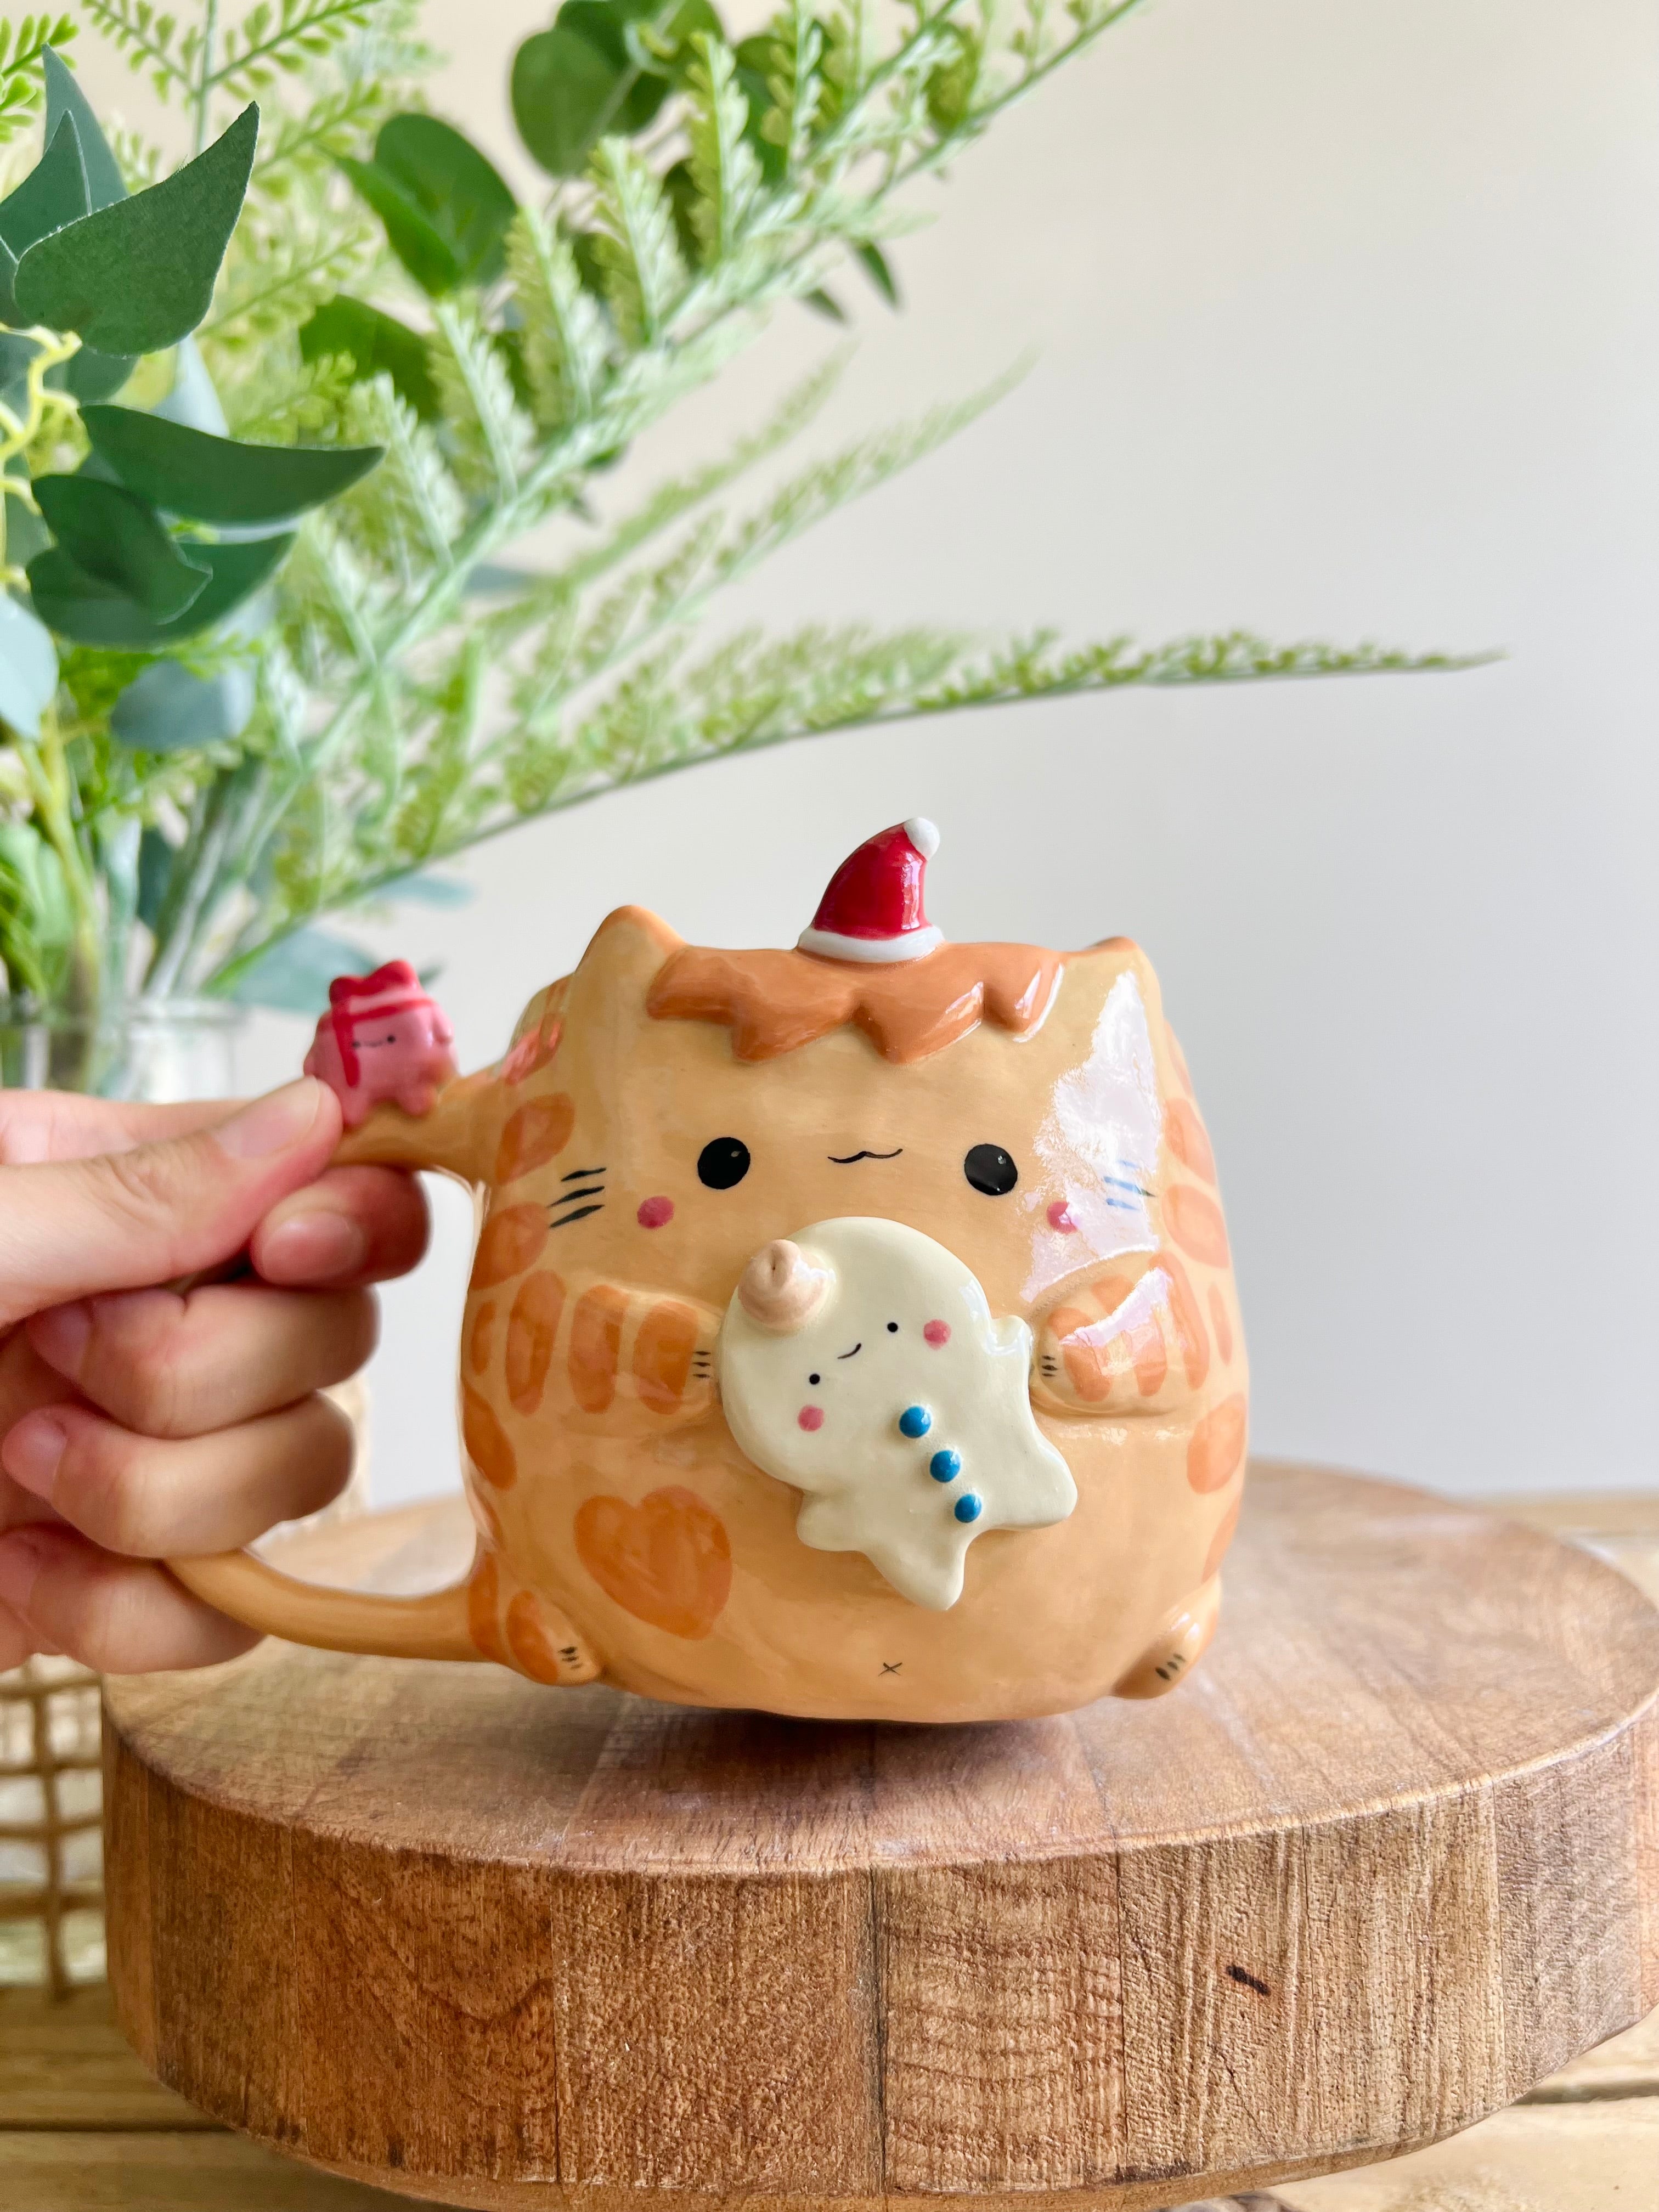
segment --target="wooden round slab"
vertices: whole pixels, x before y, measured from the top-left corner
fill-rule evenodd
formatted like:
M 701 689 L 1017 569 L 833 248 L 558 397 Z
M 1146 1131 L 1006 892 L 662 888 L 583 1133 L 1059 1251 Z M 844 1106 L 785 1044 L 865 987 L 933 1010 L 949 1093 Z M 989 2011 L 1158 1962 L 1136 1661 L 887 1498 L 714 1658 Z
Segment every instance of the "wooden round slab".
M 823 2208 L 1145 2208 L 1387 2155 L 1466 2126 L 1659 2002 L 1659 1614 L 1615 1571 L 1540 1535 L 1409 1490 L 1304 1468 L 1259 1466 L 1232 1559 L 1219 1638 L 1194 1678 L 1158 1704 L 1103 1703 L 1068 1718 L 961 1729 L 822 1724 L 665 1707 L 598 1687 L 547 1691 L 494 1668 L 335 1657 L 274 1644 L 214 1672 L 110 1685 L 106 1812 L 112 1979 L 125 2028 L 156 2072 L 216 2118 L 331 2170 L 454 2204 L 619 2212 Z M 296 1546 L 285 1562 L 315 1576 L 410 1589 L 441 1580 L 468 1541 L 459 1504 L 349 1524 Z

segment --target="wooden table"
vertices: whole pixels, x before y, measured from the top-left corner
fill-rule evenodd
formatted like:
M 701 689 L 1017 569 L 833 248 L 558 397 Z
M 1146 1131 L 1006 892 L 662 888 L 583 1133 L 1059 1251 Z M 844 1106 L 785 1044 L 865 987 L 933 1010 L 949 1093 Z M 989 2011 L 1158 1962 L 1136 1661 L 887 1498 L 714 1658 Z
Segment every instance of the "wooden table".
M 97 2212 L 104 2206 L 131 2212 L 339 2212 L 407 2204 L 409 2200 L 308 2172 L 216 2128 L 152 2081 L 127 2051 L 114 2027 L 106 1991 L 87 1990 L 58 2008 L 23 1992 L 0 1996 L 0 2212 Z M 1253 2212 L 1281 2204 L 1291 2212 L 1659 2212 L 1659 2014 L 1565 2070 L 1510 2108 L 1449 2142 L 1385 2164 L 1285 2185 L 1274 2197 L 1249 2199 Z M 1659 1601 L 1659 1498 L 1579 1498 L 1516 1501 L 1515 1516 L 1580 1540 L 1619 1565 Z

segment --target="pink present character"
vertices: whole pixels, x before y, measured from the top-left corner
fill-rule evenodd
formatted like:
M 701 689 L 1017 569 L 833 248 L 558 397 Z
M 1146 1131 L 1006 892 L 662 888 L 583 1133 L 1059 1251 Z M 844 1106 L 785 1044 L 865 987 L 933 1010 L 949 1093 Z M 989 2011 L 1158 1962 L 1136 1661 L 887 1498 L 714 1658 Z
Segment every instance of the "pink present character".
M 408 963 L 392 960 L 365 977 L 338 977 L 330 984 L 330 1011 L 320 1018 L 303 1072 L 326 1083 L 339 1097 L 347 1127 L 359 1127 L 377 1103 L 391 1100 L 412 1116 L 430 1113 L 439 1089 L 457 1073 L 451 1023 L 425 991 Z

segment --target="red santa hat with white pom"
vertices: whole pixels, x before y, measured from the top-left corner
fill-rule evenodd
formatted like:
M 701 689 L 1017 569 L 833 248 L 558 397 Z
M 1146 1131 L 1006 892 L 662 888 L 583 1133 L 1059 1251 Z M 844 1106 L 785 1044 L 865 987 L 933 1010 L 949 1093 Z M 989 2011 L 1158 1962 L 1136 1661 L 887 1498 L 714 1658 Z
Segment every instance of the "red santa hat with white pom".
M 799 950 L 823 958 L 874 964 L 895 963 L 925 957 L 943 942 L 941 932 L 927 921 L 924 906 L 925 866 L 939 847 L 939 833 L 933 822 L 919 816 L 879 832 L 858 848 L 838 868 L 823 894 L 812 923 L 798 939 Z

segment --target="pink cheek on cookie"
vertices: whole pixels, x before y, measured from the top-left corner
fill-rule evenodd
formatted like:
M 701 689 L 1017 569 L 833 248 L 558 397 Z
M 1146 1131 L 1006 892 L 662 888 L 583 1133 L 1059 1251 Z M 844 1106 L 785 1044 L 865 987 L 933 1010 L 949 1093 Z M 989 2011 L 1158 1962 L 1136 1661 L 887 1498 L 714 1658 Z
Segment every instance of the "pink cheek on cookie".
M 804 1431 L 815 1432 L 823 1425 L 824 1413 L 821 1407 L 811 1405 L 802 1407 L 798 1414 L 798 1425 Z
M 638 1206 L 636 1218 L 640 1225 L 647 1229 L 653 1229 L 665 1224 L 673 1218 L 674 1202 L 665 1195 L 656 1195 L 645 1199 Z
M 949 1341 L 951 1334 L 950 1326 L 941 1320 L 928 1321 L 924 1326 L 923 1335 L 926 1341 L 931 1346 L 937 1347 L 942 1346 Z
M 1079 1226 L 1073 1218 L 1066 1201 L 1055 1201 L 1047 1209 L 1047 1218 L 1050 1226 L 1062 1234 L 1075 1233 Z

